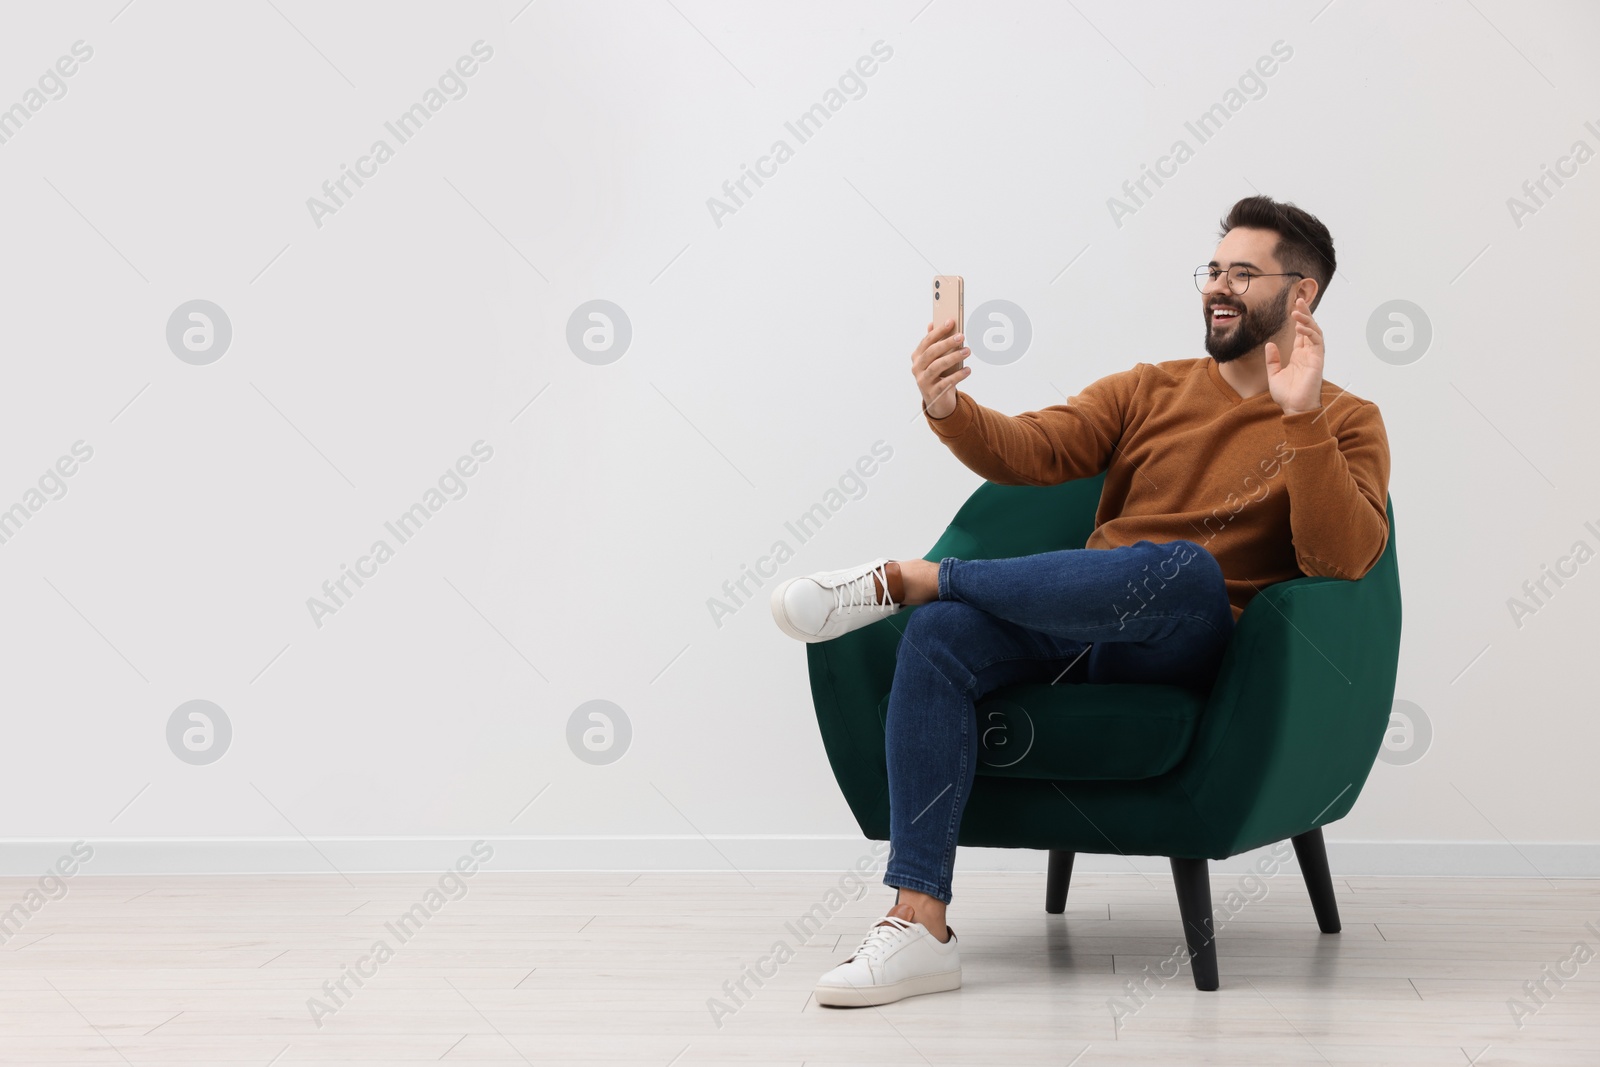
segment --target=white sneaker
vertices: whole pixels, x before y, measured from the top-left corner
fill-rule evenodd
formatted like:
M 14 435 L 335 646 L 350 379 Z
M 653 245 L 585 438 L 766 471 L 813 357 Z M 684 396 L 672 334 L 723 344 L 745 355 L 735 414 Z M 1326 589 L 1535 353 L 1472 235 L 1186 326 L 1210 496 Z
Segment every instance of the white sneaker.
M 779 627 L 792 638 L 810 643 L 827 641 L 897 613 L 903 608 L 889 597 L 885 557 L 856 567 L 791 578 L 774 589 L 771 598 L 773 616 Z M 880 602 L 873 578 L 875 573 L 883 586 L 884 594 Z
M 874 926 L 847 961 L 822 975 L 813 991 L 819 1005 L 842 1007 L 880 1005 L 911 996 L 961 988 L 959 949 L 953 929 L 949 930 L 949 941 L 941 943 L 922 925 L 890 915 Z

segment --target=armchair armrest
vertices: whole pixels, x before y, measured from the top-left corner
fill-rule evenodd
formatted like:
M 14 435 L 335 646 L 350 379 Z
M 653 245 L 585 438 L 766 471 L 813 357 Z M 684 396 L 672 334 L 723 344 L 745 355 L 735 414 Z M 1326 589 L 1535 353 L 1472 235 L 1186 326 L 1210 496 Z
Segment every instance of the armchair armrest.
M 1082 548 L 1093 530 L 1100 496 L 1106 476 L 1104 472 L 1052 486 L 1007 486 L 985 481 L 962 506 L 940 538 L 924 558 L 934 562 L 949 555 L 964 559 L 990 559 L 1014 557 L 1067 548 Z
M 887 840 L 889 820 L 883 728 L 877 706 L 892 686 L 898 645 L 909 616 L 904 612 L 835 639 L 807 645 L 809 679 L 825 750 L 848 805 L 867 836 Z M 1094 526 L 1095 513 L 1105 477 L 1103 473 L 1047 487 L 1005 486 L 985 481 L 967 500 L 924 558 L 934 562 L 948 555 L 966 559 L 988 559 L 1023 555 L 1061 548 L 1081 548 Z
M 1369 774 L 1387 728 L 1395 687 L 1401 628 L 1401 610 L 1390 503 L 1391 540 L 1377 566 L 1360 580 L 1305 576 L 1262 589 L 1241 615 L 1189 753 L 1173 772 L 1202 819 L 1215 827 L 1239 827 L 1230 855 L 1308 831 L 1348 814 Z

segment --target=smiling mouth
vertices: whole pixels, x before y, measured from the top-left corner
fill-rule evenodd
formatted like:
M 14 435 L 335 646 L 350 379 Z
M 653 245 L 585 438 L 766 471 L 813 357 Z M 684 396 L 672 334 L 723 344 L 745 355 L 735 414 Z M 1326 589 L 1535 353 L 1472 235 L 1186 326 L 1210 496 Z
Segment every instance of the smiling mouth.
M 1236 322 L 1241 315 L 1241 310 L 1229 306 L 1217 304 L 1212 306 L 1210 313 L 1210 321 L 1213 328 L 1218 327 Z

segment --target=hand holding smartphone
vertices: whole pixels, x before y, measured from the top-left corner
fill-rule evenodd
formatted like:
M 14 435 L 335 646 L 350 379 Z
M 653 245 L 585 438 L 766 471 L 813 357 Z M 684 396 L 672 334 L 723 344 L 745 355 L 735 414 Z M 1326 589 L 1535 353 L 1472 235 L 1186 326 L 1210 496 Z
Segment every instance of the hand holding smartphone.
M 961 276 L 939 276 L 934 279 L 931 302 L 933 321 L 912 355 L 912 370 L 922 396 L 922 406 L 927 415 L 936 420 L 948 417 L 957 407 L 956 385 L 972 373 L 963 361 L 972 351 L 964 345 L 964 286 Z
M 964 329 L 964 285 L 962 276 L 936 276 L 933 281 L 932 298 L 934 333 L 943 329 L 946 321 L 952 317 L 955 321 L 954 333 L 962 333 Z M 944 376 L 964 368 L 964 361 L 947 370 Z

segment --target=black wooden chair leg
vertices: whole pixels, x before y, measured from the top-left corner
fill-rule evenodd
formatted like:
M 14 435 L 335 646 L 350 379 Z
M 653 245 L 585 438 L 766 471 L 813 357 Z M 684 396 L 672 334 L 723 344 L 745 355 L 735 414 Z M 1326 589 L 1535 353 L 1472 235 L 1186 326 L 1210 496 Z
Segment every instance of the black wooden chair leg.
M 1170 857 L 1171 865 L 1196 988 L 1204 992 L 1218 989 L 1218 971 L 1207 860 Z
M 1048 861 L 1045 911 L 1050 914 L 1063 914 L 1074 862 L 1075 853 L 1070 851 L 1050 850 Z
M 1291 839 L 1310 897 L 1319 928 L 1325 933 L 1338 933 L 1342 928 L 1337 908 L 1322 829 L 1319 827 Z

